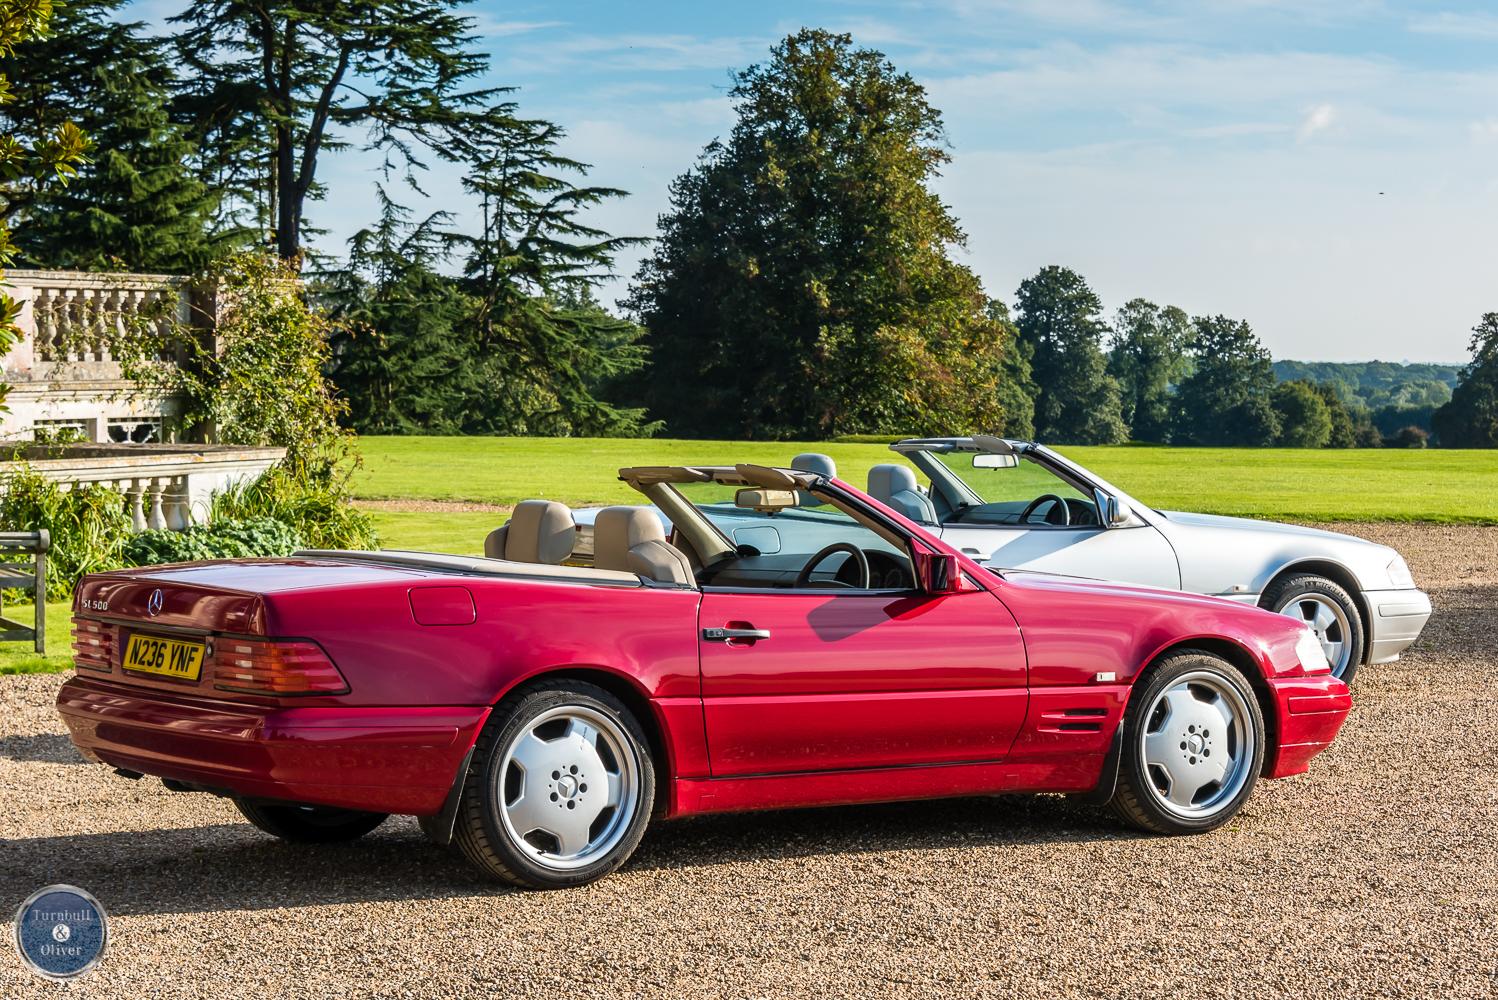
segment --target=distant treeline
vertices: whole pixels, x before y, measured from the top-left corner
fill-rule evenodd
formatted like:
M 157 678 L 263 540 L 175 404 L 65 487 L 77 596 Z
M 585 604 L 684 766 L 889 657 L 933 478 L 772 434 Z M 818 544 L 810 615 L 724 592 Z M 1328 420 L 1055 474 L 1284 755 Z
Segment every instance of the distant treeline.
M 1438 408 L 1450 401 L 1459 379 L 1460 366 L 1415 363 L 1407 364 L 1380 361 L 1345 363 L 1281 360 L 1273 363 L 1273 370 L 1281 381 L 1304 380 L 1331 387 L 1351 412 L 1361 415 L 1387 439 L 1392 439 L 1405 427 L 1414 426 L 1428 433 L 1432 432 L 1432 416 Z

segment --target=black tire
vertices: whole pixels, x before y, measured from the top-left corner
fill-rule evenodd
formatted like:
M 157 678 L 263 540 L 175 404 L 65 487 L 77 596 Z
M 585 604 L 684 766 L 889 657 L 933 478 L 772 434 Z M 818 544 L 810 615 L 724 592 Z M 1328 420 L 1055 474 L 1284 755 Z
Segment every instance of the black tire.
M 453 841 L 476 867 L 511 884 L 530 889 L 556 889 L 586 885 L 618 869 L 635 850 L 648 823 L 655 795 L 655 776 L 646 736 L 631 712 L 608 691 L 583 681 L 563 679 L 539 681 L 519 688 L 498 705 L 479 736 L 454 826 Z
M 1201 833 L 1216 829 L 1230 820 L 1252 793 L 1262 766 L 1265 749 L 1265 728 L 1258 700 L 1244 676 L 1226 660 L 1199 650 L 1186 650 L 1171 655 L 1152 666 L 1134 687 L 1122 724 L 1124 732 L 1117 787 L 1109 806 L 1126 822 L 1143 830 L 1170 835 Z M 1214 782 L 1213 776 L 1221 766 L 1222 778 Z
M 1326 627 L 1317 629 L 1325 647 L 1340 648 L 1339 663 L 1328 653 L 1333 675 L 1350 685 L 1363 660 L 1366 650 L 1363 622 L 1354 599 L 1344 588 L 1329 579 L 1311 573 L 1288 577 L 1273 584 L 1261 595 L 1260 606 L 1268 610 L 1294 617 L 1311 625 L 1319 608 L 1326 607 L 1335 619 Z
M 317 806 L 264 805 L 235 799 L 235 805 L 249 822 L 264 832 L 284 840 L 303 843 L 335 843 L 352 841 L 374 830 L 388 818 L 388 814 Z

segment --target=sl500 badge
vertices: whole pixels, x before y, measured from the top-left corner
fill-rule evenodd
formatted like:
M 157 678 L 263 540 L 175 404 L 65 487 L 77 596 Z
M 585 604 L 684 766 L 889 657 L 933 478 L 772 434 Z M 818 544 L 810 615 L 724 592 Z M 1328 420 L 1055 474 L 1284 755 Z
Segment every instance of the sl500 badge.
M 109 938 L 108 918 L 102 906 L 89 892 L 71 885 L 51 885 L 35 892 L 22 903 L 15 917 L 15 943 L 22 961 L 35 975 L 58 981 L 78 977 L 94 968 L 102 957 Z

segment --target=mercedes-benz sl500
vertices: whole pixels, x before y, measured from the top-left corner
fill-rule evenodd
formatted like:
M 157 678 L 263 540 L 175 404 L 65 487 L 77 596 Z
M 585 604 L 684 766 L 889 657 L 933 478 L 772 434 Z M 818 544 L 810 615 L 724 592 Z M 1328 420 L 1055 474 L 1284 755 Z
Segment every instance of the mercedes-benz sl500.
M 1059 791 L 1110 806 L 1130 824 L 1166 835 L 1208 831 L 1230 820 L 1261 779 L 1301 774 L 1338 733 L 1351 701 L 1307 623 L 1217 598 L 983 566 L 892 507 L 820 472 L 741 465 L 621 469 L 643 502 L 596 512 L 589 559 L 576 558 L 573 514 L 562 504 L 527 500 L 487 539 L 485 558 L 398 551 L 309 551 L 287 558 L 188 563 L 93 574 L 81 581 L 74 602 L 76 676 L 62 686 L 57 705 L 82 753 L 127 777 L 158 776 L 170 790 L 228 796 L 256 827 L 290 841 L 341 841 L 364 835 L 391 814 L 414 815 L 433 841 L 456 844 L 479 869 L 534 889 L 580 885 L 613 871 L 631 855 L 650 821 L 700 813 L 940 797 Z

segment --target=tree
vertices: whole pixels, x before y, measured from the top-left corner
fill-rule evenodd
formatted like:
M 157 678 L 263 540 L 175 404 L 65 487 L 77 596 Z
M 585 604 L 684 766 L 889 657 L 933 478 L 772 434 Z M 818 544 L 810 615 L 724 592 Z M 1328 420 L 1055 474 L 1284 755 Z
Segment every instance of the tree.
M 1171 425 L 1171 390 L 1190 370 L 1189 348 L 1194 334 L 1187 314 L 1175 306 L 1159 307 L 1143 299 L 1133 299 L 1118 310 L 1107 370 L 1120 384 L 1121 418 L 1131 429 L 1131 436 L 1137 440 L 1163 443 L 1169 440 Z
M 109 18 L 124 0 L 88 0 L 57 9 L 52 24 L 55 33 L 22 43 L 0 66 L 18 80 L 6 116 L 31 130 L 50 129 L 73 117 L 90 136 L 97 152 L 73 184 L 64 189 L 43 190 L 13 202 L 10 209 L 19 219 L 14 237 L 26 262 L 34 266 L 91 269 L 115 266 L 146 272 L 189 272 L 204 266 L 213 253 L 205 234 L 217 200 L 188 166 L 196 150 L 169 118 L 169 102 L 176 79 L 156 40 L 139 37 L 140 23 L 118 23 Z
M 195 74 L 178 105 L 208 153 L 200 168 L 273 229 L 275 249 L 284 260 L 298 259 L 304 242 L 306 202 L 321 195 L 316 176 L 320 153 L 349 146 L 334 128 L 367 129 L 366 148 L 384 151 L 387 167 L 411 171 L 425 167 L 417 153 L 423 148 L 447 162 L 462 162 L 492 133 L 508 128 L 513 106 L 493 103 L 501 89 L 462 90 L 463 84 L 487 70 L 487 56 L 472 50 L 471 19 L 456 16 L 446 0 L 290 0 L 274 4 L 245 0 L 198 0 L 171 21 L 188 26 L 176 41 L 183 60 Z
M 1174 440 L 1178 443 L 1219 447 L 1272 445 L 1279 436 L 1279 424 L 1270 399 L 1276 382 L 1268 351 L 1263 348 L 1247 323 L 1220 316 L 1194 318 L 1192 322 L 1196 334 L 1191 353 L 1195 370 L 1177 386 Z
M 1129 430 L 1122 419 L 1119 382 L 1107 372 L 1107 361 L 1100 347 L 1107 328 L 1101 319 L 1102 303 L 1080 275 L 1066 268 L 1052 265 L 1021 283 L 1017 295 L 1019 337 L 1034 350 L 1031 363 L 1034 382 L 1040 389 L 1035 405 L 1036 433 L 1041 440 L 1058 443 L 1091 444 L 1119 443 L 1128 439 Z
M 1001 326 L 1007 340 L 1000 368 L 1000 379 L 997 391 L 997 400 L 1003 411 L 1003 423 L 994 431 L 1012 439 L 1029 440 L 1034 438 L 1035 399 L 1039 391 L 1033 380 L 1031 360 L 1034 352 L 1034 346 L 1020 339 L 1005 304 L 994 298 L 988 304 L 988 316 Z
M 350 406 L 346 423 L 360 434 L 459 434 L 468 421 L 479 382 L 475 360 L 459 331 L 475 307 L 455 280 L 436 271 L 448 251 L 438 228 L 449 218 L 440 212 L 416 224 L 409 223 L 409 211 L 391 201 L 377 185 L 382 218 L 373 228 L 360 231 L 350 241 L 349 267 L 329 275 L 319 294 L 333 307 L 332 379 Z
M 1313 383 L 1305 378 L 1278 383 L 1272 390 L 1272 405 L 1280 428 L 1277 444 L 1283 447 L 1302 448 L 1319 448 L 1325 446 L 1331 438 L 1333 423 L 1327 404 Z
M 850 37 L 806 28 L 773 47 L 770 61 L 735 75 L 736 124 L 727 143 L 710 143 L 695 168 L 675 180 L 653 255 L 643 263 L 625 305 L 649 332 L 651 376 L 628 383 L 634 398 L 681 436 L 815 440 L 848 433 L 962 433 L 997 429 L 1004 417 L 997 396 L 1006 339 L 975 276 L 947 255 L 966 238 L 928 183 L 948 159 L 941 117 L 918 84 L 875 51 L 853 48 Z
M 1351 414 L 1336 386 L 1325 383 L 1316 383 L 1314 387 L 1327 409 L 1331 424 L 1330 435 L 1325 446 L 1332 448 L 1352 448 L 1358 446 L 1357 428 Z
M 85 161 L 90 144 L 84 133 L 72 122 L 34 122 L 11 117 L 11 126 L 0 137 L 0 181 L 7 186 L 7 203 L 12 195 L 26 196 L 51 183 L 65 183 L 77 174 L 77 165 Z M 52 11 L 50 0 L 0 0 L 0 57 L 11 57 L 17 45 L 48 33 L 48 20 Z M 16 322 L 24 303 L 0 292 L 0 356 L 6 355 L 23 334 Z M 17 253 L 7 223 L 0 220 L 0 268 L 10 265 Z M 0 71 L 0 106 L 12 100 L 10 76 Z M 11 387 L 0 383 L 0 411 L 6 410 L 4 401 Z
M 590 287 L 611 269 L 615 252 L 639 240 L 611 237 L 576 218 L 582 209 L 625 193 L 616 189 L 572 186 L 565 174 L 585 172 L 587 166 L 554 153 L 560 130 L 547 122 L 524 122 L 500 136 L 502 141 L 484 151 L 463 183 L 483 203 L 482 228 L 471 235 L 450 229 L 451 216 L 440 212 L 417 224 L 378 187 L 382 216 L 379 225 L 353 238 L 350 269 L 333 276 L 328 292 L 344 331 L 335 337 L 335 380 L 351 402 L 350 424 L 363 432 L 521 434 L 608 436 L 648 435 L 656 429 L 641 409 L 616 407 L 600 396 L 606 385 L 646 364 L 638 327 L 606 313 L 591 297 Z M 438 265 L 461 259 L 464 275 L 456 280 L 437 273 Z
M 1498 448 L 1498 311 L 1484 314 L 1480 323 L 1474 328 L 1470 345 L 1471 361 L 1460 370 L 1459 381 L 1450 401 L 1436 410 L 1431 419 L 1432 428 L 1439 437 L 1442 447 L 1457 448 Z

